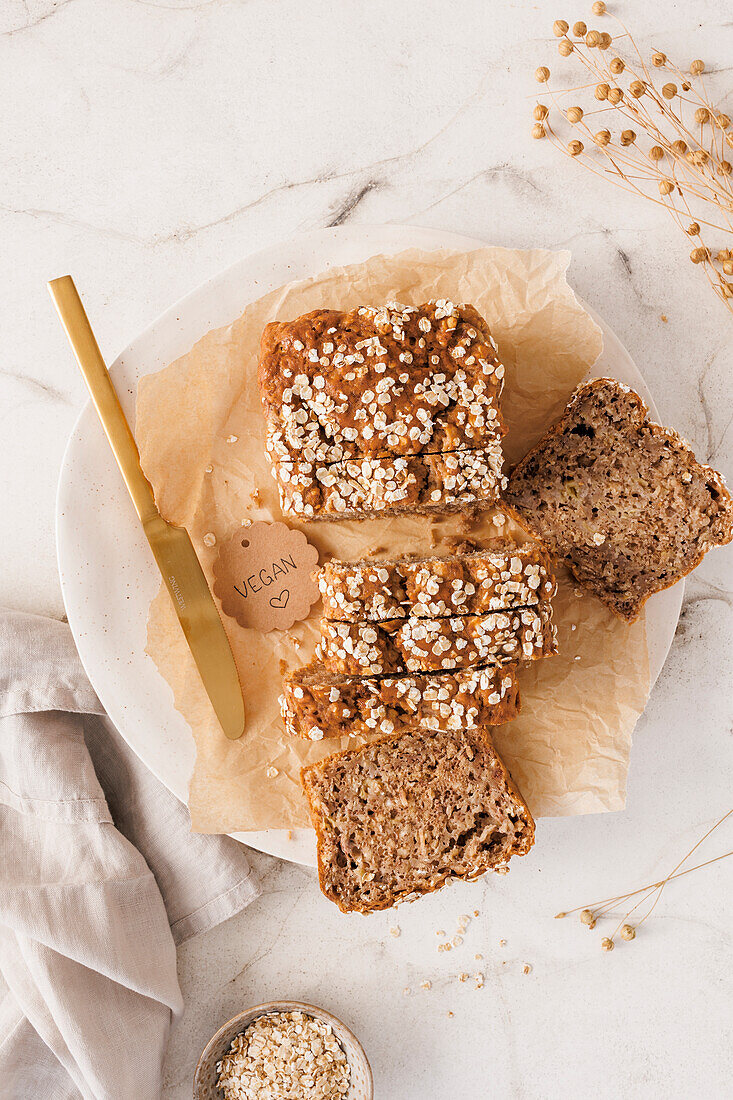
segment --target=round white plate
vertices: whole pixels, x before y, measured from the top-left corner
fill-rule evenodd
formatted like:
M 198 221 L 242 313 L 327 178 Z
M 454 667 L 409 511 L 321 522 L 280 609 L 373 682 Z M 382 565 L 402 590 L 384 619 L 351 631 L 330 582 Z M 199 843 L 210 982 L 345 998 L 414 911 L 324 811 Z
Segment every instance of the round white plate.
M 171 690 L 145 652 L 148 608 L 161 580 L 102 429 L 90 401 L 81 412 L 66 448 L 57 495 L 57 546 L 61 583 L 67 614 L 86 672 L 113 722 L 146 765 L 176 796 L 185 801 L 195 753 L 191 730 L 174 707 Z M 486 245 L 484 241 L 435 230 L 404 226 L 360 227 L 321 230 L 246 257 L 175 304 L 129 346 L 109 367 L 126 414 L 134 425 L 137 381 L 144 375 L 156 372 L 189 350 L 206 331 L 231 323 L 249 302 L 290 281 L 313 275 L 331 267 L 360 262 L 377 253 L 396 253 L 407 248 L 471 250 Z M 651 679 L 656 680 L 671 645 L 682 604 L 683 582 L 651 599 L 646 606 Z M 315 838 L 311 829 L 294 830 L 291 840 L 283 830 L 237 833 L 236 838 L 260 850 L 297 862 L 315 866 Z M 625 348 L 599 316 L 589 310 L 604 332 L 604 351 L 593 373 L 613 376 L 641 393 L 656 416 L 650 393 Z

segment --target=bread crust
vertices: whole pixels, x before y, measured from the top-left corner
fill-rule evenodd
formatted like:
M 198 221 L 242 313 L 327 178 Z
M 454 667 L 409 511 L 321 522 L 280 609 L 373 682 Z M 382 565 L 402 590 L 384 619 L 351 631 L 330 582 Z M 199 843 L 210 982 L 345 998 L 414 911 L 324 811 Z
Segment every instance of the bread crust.
M 537 659 L 556 652 L 556 640 L 551 605 L 546 602 L 537 607 L 512 609 L 488 614 L 434 619 L 422 618 L 399 619 L 376 623 L 366 622 L 347 623 L 322 620 L 320 641 L 315 655 L 329 672 L 351 675 L 394 674 L 406 669 L 410 672 L 426 672 L 469 668 L 481 663 Z
M 320 569 L 317 576 L 323 604 L 323 617 L 335 621 L 378 621 L 411 616 L 431 618 L 470 614 L 482 614 L 511 608 L 533 606 L 555 595 L 556 587 L 549 556 L 538 543 L 533 542 L 518 546 L 480 550 L 468 554 L 438 557 L 392 560 L 372 559 L 350 562 L 331 560 Z
M 320 309 L 289 322 L 273 322 L 263 331 L 258 376 L 267 425 L 267 450 L 285 514 L 311 519 L 450 510 L 476 502 L 494 503 L 503 484 L 501 440 L 504 430 L 498 405 L 505 374 L 488 327 L 474 308 L 439 299 L 415 308 L 392 303 L 380 308 L 362 306 L 348 313 Z M 455 458 L 464 451 L 472 457 Z
M 368 736 L 378 732 L 385 735 L 411 728 L 417 725 L 432 729 L 455 729 L 499 725 L 519 715 L 521 705 L 515 665 L 509 664 L 464 670 L 453 673 L 402 674 L 383 677 L 354 677 L 329 674 L 316 663 L 285 676 L 281 710 L 287 733 L 293 736 L 313 740 L 351 735 Z
M 689 444 L 675 431 L 649 420 L 647 406 L 639 395 L 614 379 L 603 377 L 591 380 L 577 388 L 561 417 L 511 471 L 505 497 L 507 508 L 534 535 L 548 546 L 549 551 L 565 562 L 579 584 L 593 594 L 617 616 L 630 623 L 637 620 L 645 603 L 651 596 L 672 586 L 695 569 L 709 549 L 715 545 L 723 545 L 733 540 L 733 500 L 722 475 L 706 464 L 698 462 Z M 568 552 L 563 550 L 562 540 L 552 538 L 537 522 L 531 510 L 518 505 L 516 487 L 520 479 L 536 460 L 540 459 L 553 440 L 558 440 L 574 422 L 579 404 L 608 387 L 631 403 L 633 411 L 629 419 L 629 431 L 648 432 L 648 438 L 674 448 L 675 456 L 686 470 L 700 475 L 710 484 L 716 504 L 715 529 L 711 540 L 701 540 L 697 551 L 691 554 L 685 565 L 666 580 L 654 582 L 647 591 L 634 598 L 630 595 L 623 599 L 604 585 L 600 570 L 596 579 L 592 580 L 581 571 Z M 604 551 L 600 542 L 597 556 L 600 564 Z

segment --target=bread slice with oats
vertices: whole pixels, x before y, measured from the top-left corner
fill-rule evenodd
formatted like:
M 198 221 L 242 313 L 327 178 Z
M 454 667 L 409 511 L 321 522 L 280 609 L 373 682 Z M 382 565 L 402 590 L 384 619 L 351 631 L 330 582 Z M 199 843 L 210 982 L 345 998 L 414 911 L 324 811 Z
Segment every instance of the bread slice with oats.
M 519 660 L 532 660 L 556 653 L 556 638 L 551 605 L 547 602 L 537 607 L 513 609 L 489 614 L 434 619 L 413 617 L 376 623 L 364 622 L 349 623 L 321 620 L 321 639 L 316 648 L 316 659 L 322 662 L 327 671 L 349 675 L 392 674 L 403 671 L 422 672 L 462 669 L 489 662 L 502 663 Z
M 392 302 L 379 308 L 363 306 L 349 312 L 318 310 L 289 322 L 273 322 L 263 331 L 259 369 L 259 386 L 267 424 L 266 448 L 285 514 L 310 519 L 358 517 L 449 510 L 476 503 L 494 504 L 503 486 L 501 438 L 504 430 L 498 405 L 505 372 L 485 321 L 471 305 L 459 306 L 442 298 L 415 308 Z
M 419 726 L 431 729 L 454 729 L 499 725 L 516 717 L 521 709 L 515 664 L 491 665 L 450 672 L 410 673 L 380 677 L 358 677 L 329 673 L 317 662 L 286 674 L 281 702 L 281 711 L 287 732 L 292 736 L 313 740 L 351 735 L 388 734 Z
M 512 471 L 505 498 L 532 532 L 569 566 L 579 583 L 622 618 L 634 622 L 648 597 L 668 587 L 693 570 L 709 549 L 733 540 L 733 501 L 721 474 L 697 460 L 689 445 L 674 431 L 649 421 L 647 408 L 639 395 L 614 379 L 597 378 L 579 387 L 560 419 Z
M 411 616 L 432 618 L 489 612 L 536 605 L 552 597 L 557 590 L 549 557 L 538 543 L 529 542 L 519 546 L 508 543 L 449 557 L 386 559 L 366 559 L 352 562 L 333 559 L 319 570 L 318 579 L 323 605 L 323 618 L 338 621 L 368 620 L 378 621 Z
M 317 840 L 319 881 L 322 892 L 344 912 L 370 913 L 436 890 L 452 879 L 472 880 L 489 870 L 505 869 L 512 856 L 527 854 L 534 841 L 535 825 L 528 808 L 495 750 L 487 730 L 475 728 L 450 731 L 415 730 L 377 740 L 359 749 L 338 753 L 303 769 L 301 775 Z

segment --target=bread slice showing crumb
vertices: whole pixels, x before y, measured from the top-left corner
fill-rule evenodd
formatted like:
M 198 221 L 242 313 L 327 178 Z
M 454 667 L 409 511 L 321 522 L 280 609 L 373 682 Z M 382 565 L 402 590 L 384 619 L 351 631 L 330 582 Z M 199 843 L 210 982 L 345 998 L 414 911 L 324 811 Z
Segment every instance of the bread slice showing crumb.
M 481 663 L 537 659 L 557 652 L 551 605 L 547 601 L 538 607 L 513 609 L 505 612 L 437 619 L 411 618 L 374 623 L 367 622 L 347 623 L 321 620 L 321 640 L 316 649 L 316 656 L 328 671 L 351 675 L 388 674 L 403 671 L 426 672 L 469 668 Z
M 537 537 L 567 563 L 579 582 L 622 618 L 634 622 L 648 597 L 668 587 L 695 568 L 709 548 L 730 542 L 733 537 L 733 501 L 721 475 L 696 459 L 688 444 L 674 431 L 648 421 L 646 406 L 637 394 L 613 379 L 599 378 L 579 387 L 561 418 L 512 471 L 505 498 Z
M 472 880 L 490 869 L 505 868 L 511 856 L 527 854 L 534 841 L 535 822 L 484 729 L 449 731 L 417 730 L 385 738 L 355 750 L 338 753 L 304 769 L 301 774 L 317 839 L 319 880 L 322 892 L 344 912 L 369 912 L 388 908 L 399 902 L 439 889 L 450 879 Z
M 287 732 L 293 736 L 313 740 L 350 735 L 387 734 L 418 726 L 434 729 L 453 729 L 499 725 L 516 717 L 520 709 L 519 690 L 516 677 L 516 665 L 511 664 L 485 666 L 452 672 L 426 673 L 405 673 L 396 676 L 374 677 L 358 677 L 329 673 L 320 664 L 314 663 L 289 673 L 285 678 L 281 709 Z

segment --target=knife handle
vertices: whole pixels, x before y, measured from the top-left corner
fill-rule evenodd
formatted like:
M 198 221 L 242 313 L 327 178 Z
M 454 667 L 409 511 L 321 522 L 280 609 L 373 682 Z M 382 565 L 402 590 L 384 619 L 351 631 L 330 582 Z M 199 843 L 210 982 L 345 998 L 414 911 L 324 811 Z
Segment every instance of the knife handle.
M 159 514 L 151 486 L 142 471 L 139 452 L 75 285 L 73 279 L 67 275 L 48 282 L 50 293 L 85 380 L 94 404 L 121 471 L 139 517 L 143 524 Z

